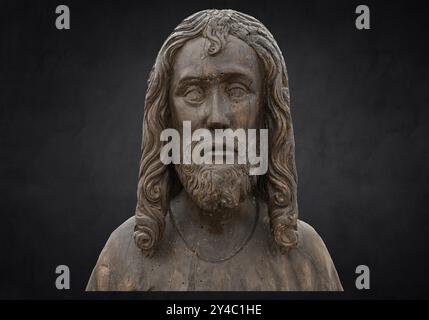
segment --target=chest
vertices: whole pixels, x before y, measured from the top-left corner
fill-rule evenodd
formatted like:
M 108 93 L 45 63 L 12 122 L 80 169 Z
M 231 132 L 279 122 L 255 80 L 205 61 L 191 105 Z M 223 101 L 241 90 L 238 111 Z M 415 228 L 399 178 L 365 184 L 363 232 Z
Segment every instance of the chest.
M 137 263 L 123 275 L 121 282 L 125 279 L 132 282 L 132 287 L 139 291 L 278 291 L 303 290 L 309 285 L 308 281 L 314 273 L 311 266 L 302 261 L 298 261 L 271 251 L 266 246 L 255 243 L 250 243 L 235 256 L 225 261 L 217 262 L 209 262 L 201 259 L 179 242 L 171 246 L 171 250 L 164 250 L 164 254 L 150 260 L 136 259 Z

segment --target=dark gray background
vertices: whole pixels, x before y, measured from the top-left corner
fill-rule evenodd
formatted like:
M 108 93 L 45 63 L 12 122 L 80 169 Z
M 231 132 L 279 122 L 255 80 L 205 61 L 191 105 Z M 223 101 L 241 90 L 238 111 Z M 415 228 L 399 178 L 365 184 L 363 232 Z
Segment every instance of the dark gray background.
M 354 27 L 355 9 L 361 1 L 155 1 L 1 1 L 0 68 L 0 298 L 77 298 L 88 297 L 83 290 L 100 251 L 111 232 L 134 212 L 142 119 L 147 77 L 159 49 L 166 37 L 181 20 L 197 10 L 209 8 L 233 8 L 257 17 L 271 30 L 284 54 L 289 73 L 299 178 L 299 217 L 314 226 L 326 243 L 344 285 L 345 293 L 323 296 L 335 298 L 429 298 L 428 261 L 429 224 L 427 202 L 429 196 L 428 155 L 428 29 L 427 14 L 419 1 L 383 2 L 365 2 L 371 8 L 371 31 L 359 31 Z M 371 291 L 359 292 L 354 288 L 355 266 L 366 263 L 371 269 Z M 55 290 L 55 266 L 66 263 L 71 269 L 71 291 Z M 60 31 L 55 28 L 55 7 L 60 4 L 68 4 L 71 11 L 71 30 Z M 304 297 L 299 294 L 284 293 L 284 297 Z

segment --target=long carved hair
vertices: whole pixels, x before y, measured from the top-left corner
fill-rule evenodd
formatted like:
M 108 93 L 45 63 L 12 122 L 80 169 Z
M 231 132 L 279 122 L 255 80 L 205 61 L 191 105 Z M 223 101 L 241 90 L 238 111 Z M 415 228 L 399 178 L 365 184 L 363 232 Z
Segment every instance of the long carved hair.
M 151 256 L 163 235 L 166 214 L 169 208 L 171 187 L 177 180 L 170 167 L 163 164 L 160 159 L 160 151 L 164 142 L 159 141 L 161 132 L 168 127 L 170 119 L 169 100 L 169 83 L 176 54 L 187 41 L 199 37 L 205 37 L 210 43 L 207 54 L 214 55 L 222 49 L 228 35 L 236 36 L 254 49 L 264 70 L 265 116 L 264 123 L 269 132 L 269 162 L 267 174 L 258 178 L 258 193 L 268 205 L 271 229 L 275 241 L 284 252 L 297 245 L 297 219 L 298 215 L 297 198 L 297 177 L 295 161 L 294 139 L 291 115 L 288 80 L 286 66 L 281 51 L 273 37 L 263 24 L 251 16 L 232 10 L 205 10 L 196 13 L 181 22 L 167 39 L 160 50 L 150 74 L 145 102 L 143 127 L 142 150 L 139 170 L 134 238 L 137 245 L 146 256 Z

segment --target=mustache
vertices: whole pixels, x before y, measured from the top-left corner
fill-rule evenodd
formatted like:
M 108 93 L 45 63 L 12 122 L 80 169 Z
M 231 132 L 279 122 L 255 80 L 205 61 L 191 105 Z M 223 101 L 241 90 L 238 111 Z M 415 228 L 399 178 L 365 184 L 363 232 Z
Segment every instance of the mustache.
M 222 142 L 220 143 L 216 141 L 209 141 L 205 140 L 199 141 L 193 141 L 187 146 L 185 146 L 185 151 L 194 154 L 195 152 L 203 157 L 207 156 L 216 157 L 220 157 L 225 156 L 223 157 L 231 156 L 235 159 L 238 152 L 238 142 L 234 140 L 234 144 Z
M 212 150 L 213 151 L 218 151 L 222 150 L 238 152 L 238 144 L 235 140 L 233 145 L 224 142 L 218 143 L 220 142 L 203 140 L 201 141 L 192 141 L 192 142 L 189 146 L 192 150 L 196 147 L 203 149 L 203 148 Z

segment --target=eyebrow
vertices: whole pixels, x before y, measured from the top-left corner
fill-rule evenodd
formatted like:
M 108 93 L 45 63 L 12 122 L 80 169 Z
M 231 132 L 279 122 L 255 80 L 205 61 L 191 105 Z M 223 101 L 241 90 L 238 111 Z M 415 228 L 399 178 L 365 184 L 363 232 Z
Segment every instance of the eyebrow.
M 211 81 L 215 79 L 219 79 L 219 77 L 221 81 L 227 81 L 232 78 L 239 78 L 243 81 L 250 86 L 253 82 L 252 76 L 248 71 L 241 68 L 233 67 L 235 68 L 231 68 L 225 67 L 227 71 L 218 73 L 217 75 L 211 76 L 203 76 L 195 75 L 195 72 L 193 68 L 188 68 L 183 71 L 182 75 L 177 82 L 178 86 L 185 85 L 183 84 L 193 83 L 201 81 Z

